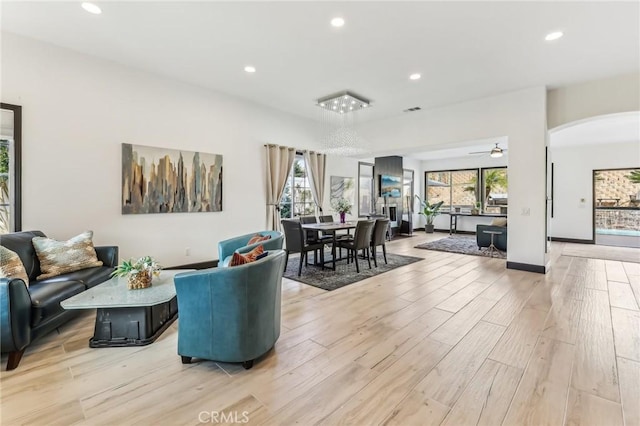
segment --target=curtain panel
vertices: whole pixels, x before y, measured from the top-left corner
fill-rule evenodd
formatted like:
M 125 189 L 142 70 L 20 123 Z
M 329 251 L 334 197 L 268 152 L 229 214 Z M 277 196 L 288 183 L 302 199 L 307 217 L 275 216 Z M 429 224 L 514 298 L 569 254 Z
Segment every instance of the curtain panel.
M 274 145 L 265 145 L 266 161 L 266 185 L 267 229 L 274 230 L 280 230 L 281 226 L 280 221 L 279 204 L 282 197 L 291 168 L 297 151 L 293 148 Z
M 318 211 L 322 214 L 322 204 L 324 199 L 325 181 L 325 173 L 326 155 L 320 153 L 309 151 L 304 151 L 304 157 L 310 184 L 310 188 Z

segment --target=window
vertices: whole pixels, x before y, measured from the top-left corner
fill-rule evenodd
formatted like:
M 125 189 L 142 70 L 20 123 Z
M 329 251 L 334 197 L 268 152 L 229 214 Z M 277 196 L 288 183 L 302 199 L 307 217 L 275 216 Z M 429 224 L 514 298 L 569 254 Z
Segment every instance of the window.
M 21 107 L 2 103 L 0 111 L 1 124 L 0 131 L 0 234 L 12 232 L 21 230 L 21 218 L 20 209 L 21 205 L 20 176 L 21 126 Z
M 374 194 L 374 179 L 373 174 L 374 168 L 374 164 L 359 162 L 359 175 L 358 198 L 358 212 L 359 216 L 366 216 L 375 213 L 374 206 L 375 197 Z
M 486 168 L 482 169 L 482 173 L 483 191 L 482 195 L 483 199 L 483 212 L 488 213 L 498 213 L 507 214 L 507 208 L 508 194 L 507 190 L 508 184 L 506 167 L 502 167 L 498 168 Z
M 311 215 L 315 215 L 315 204 L 311 190 L 309 181 L 306 170 L 306 166 L 302 155 L 297 155 L 295 159 L 280 202 L 280 214 L 281 218 L 290 218 L 300 216 Z
M 475 204 L 477 200 L 478 189 L 478 169 L 470 169 L 468 170 L 456 170 L 429 172 L 425 173 L 426 200 L 431 204 L 444 201 L 442 209 L 449 209 L 460 208 L 471 209 Z

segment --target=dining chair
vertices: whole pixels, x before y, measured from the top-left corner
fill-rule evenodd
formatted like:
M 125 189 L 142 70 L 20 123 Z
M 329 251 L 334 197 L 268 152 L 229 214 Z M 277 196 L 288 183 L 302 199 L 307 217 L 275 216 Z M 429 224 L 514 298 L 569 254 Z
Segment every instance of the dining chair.
M 371 244 L 372 253 L 375 267 L 377 267 L 377 252 L 376 248 L 379 246 L 382 246 L 383 256 L 385 264 L 387 264 L 386 249 L 386 236 L 390 220 L 387 218 L 383 219 L 377 219 L 375 222 L 374 228 L 372 233 Z
M 294 220 L 285 220 L 287 219 L 281 221 L 285 236 L 286 245 L 285 249 L 286 253 L 285 268 L 285 272 L 287 266 L 290 253 L 300 253 L 300 258 L 298 270 L 298 276 L 301 276 L 303 260 L 308 264 L 308 252 L 319 250 L 320 254 L 320 264 L 324 270 L 324 243 L 322 242 L 308 243 L 305 239 L 304 233 L 300 221 Z M 317 262 L 317 256 L 314 260 Z
M 320 224 L 321 223 L 333 223 L 334 221 L 334 219 L 332 215 L 323 215 L 319 217 Z
M 337 241 L 337 247 L 348 249 L 347 259 L 347 263 L 349 263 L 349 257 L 353 258 L 356 265 L 356 271 L 360 273 L 357 252 L 359 250 L 363 250 L 366 256 L 369 265 L 369 269 L 371 269 L 370 249 L 372 232 L 375 222 L 367 220 L 362 220 L 357 223 L 353 237 L 349 239 L 342 239 Z

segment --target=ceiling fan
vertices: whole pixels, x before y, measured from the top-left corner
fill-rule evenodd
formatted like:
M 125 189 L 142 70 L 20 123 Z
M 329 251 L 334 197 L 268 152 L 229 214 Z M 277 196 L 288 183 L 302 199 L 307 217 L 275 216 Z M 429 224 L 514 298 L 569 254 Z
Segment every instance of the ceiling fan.
M 504 149 L 499 147 L 499 143 L 495 143 L 495 147 L 490 150 L 491 151 L 485 151 L 471 152 L 468 154 L 487 154 L 487 153 L 493 158 L 499 158 L 503 156 L 503 153 L 507 151 L 507 149 Z

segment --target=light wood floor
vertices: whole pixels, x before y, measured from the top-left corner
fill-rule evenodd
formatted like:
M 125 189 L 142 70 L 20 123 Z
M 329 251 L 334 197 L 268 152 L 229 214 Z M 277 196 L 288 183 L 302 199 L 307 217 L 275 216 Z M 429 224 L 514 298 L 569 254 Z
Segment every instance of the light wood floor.
M 135 348 L 89 349 L 87 343 L 93 329 L 93 315 L 89 313 L 29 348 L 17 370 L 1 373 L 1 424 L 178 424 L 221 423 L 278 424 L 519 425 L 640 425 L 640 264 L 562 256 L 558 246 L 551 273 L 544 275 L 508 270 L 502 260 L 413 249 L 427 237 L 421 236 L 392 242 L 388 250 L 426 259 L 329 293 L 288 279 L 283 282 L 282 334 L 274 349 L 247 372 L 241 366 L 205 361 L 183 366 L 176 352 L 177 322 L 152 345 Z

